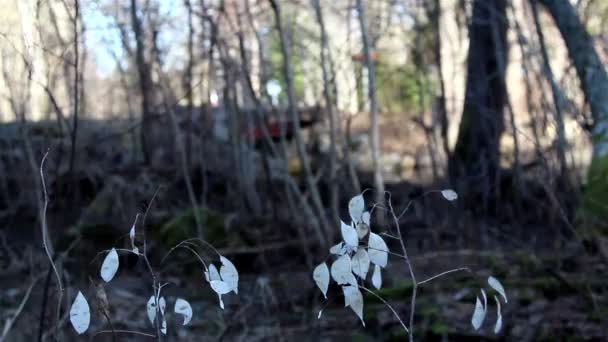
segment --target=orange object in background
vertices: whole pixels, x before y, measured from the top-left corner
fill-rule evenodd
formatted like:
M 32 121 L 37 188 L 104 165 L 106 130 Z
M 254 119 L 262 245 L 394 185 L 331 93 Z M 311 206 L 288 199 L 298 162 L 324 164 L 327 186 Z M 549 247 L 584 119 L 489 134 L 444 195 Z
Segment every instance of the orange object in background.
M 365 54 L 361 53 L 356 53 L 358 54 L 352 54 L 351 57 L 352 60 L 361 62 L 365 61 Z M 378 52 L 375 51 L 370 53 L 370 57 L 373 62 L 378 61 L 379 57 L 379 56 Z

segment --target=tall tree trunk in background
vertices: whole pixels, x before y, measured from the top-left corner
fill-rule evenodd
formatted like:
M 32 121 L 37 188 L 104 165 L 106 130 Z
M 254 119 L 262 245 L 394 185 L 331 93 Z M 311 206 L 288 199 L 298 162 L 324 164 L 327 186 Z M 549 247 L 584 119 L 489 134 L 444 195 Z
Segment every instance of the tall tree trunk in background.
M 76 156 L 76 149 L 78 126 L 78 117 L 80 109 L 79 107 L 80 103 L 80 90 L 81 86 L 80 82 L 82 79 L 82 71 L 80 68 L 80 38 L 79 25 L 81 21 L 80 3 L 79 0 L 74 0 L 74 16 L 72 17 L 73 25 L 73 41 L 74 57 L 73 66 L 74 70 L 73 81 L 73 120 L 71 134 L 71 149 L 69 163 L 69 169 L 68 173 L 70 176 L 73 170 Z
M 456 145 L 450 160 L 450 174 L 453 184 L 465 185 L 461 188 L 465 193 L 481 194 L 482 205 L 481 209 L 485 212 L 492 212 L 498 197 L 500 173 L 500 138 L 504 128 L 503 115 L 506 93 L 504 78 L 507 63 L 506 42 L 506 0 L 487 1 L 483 0 L 475 0 L 469 30 L 469 49 L 467 69 L 465 102 Z M 498 46 L 506 47 L 502 51 L 495 48 Z
M 563 176 L 567 174 L 567 166 L 566 155 L 567 143 L 565 135 L 565 128 L 564 124 L 562 98 L 560 94 L 559 87 L 556 81 L 551 67 L 541 22 L 538 9 L 538 4 L 533 0 L 531 4 L 534 24 L 538 37 L 543 64 L 544 75 L 547 79 L 550 85 L 551 93 L 555 109 L 555 117 L 557 129 L 557 152 L 560 165 L 560 175 Z
M 586 100 L 589 105 L 595 123 L 593 133 L 595 138 L 602 137 L 603 143 L 593 145 L 608 153 L 608 125 L 602 125 L 608 115 L 608 77 L 601 61 L 594 48 L 592 39 L 581 22 L 575 9 L 569 1 L 555 0 L 540 0 L 554 20 L 565 42 L 579 78 Z
M 370 134 L 372 161 L 374 176 L 374 185 L 377 196 L 375 201 L 382 206 L 384 202 L 384 183 L 379 159 L 380 155 L 379 126 L 379 113 L 377 101 L 375 73 L 375 68 L 371 56 L 372 49 L 371 44 L 365 8 L 362 0 L 357 0 L 356 4 L 357 8 L 362 37 L 365 65 L 367 69 L 368 83 L 368 94 L 370 102 Z M 379 213 L 382 211 L 376 211 Z
M 337 139 L 338 131 L 337 126 L 339 123 L 335 114 L 335 100 L 331 97 L 332 90 L 330 78 L 334 77 L 330 74 L 329 67 L 331 58 L 329 54 L 329 47 L 328 38 L 323 17 L 323 13 L 319 0 L 313 0 L 313 5 L 317 22 L 319 24 L 321 41 L 320 54 L 323 83 L 323 92 L 327 114 L 328 114 L 330 129 L 329 178 L 330 205 L 332 214 L 332 222 L 337 225 L 339 220 L 339 205 L 338 182 L 336 177 L 337 173 Z
M 137 8 L 138 0 L 131 0 L 131 4 L 130 8 L 132 25 L 134 36 L 136 43 L 136 60 L 141 99 L 142 123 L 140 130 L 140 140 L 145 166 L 150 163 L 151 144 L 148 140 L 148 134 L 151 133 L 151 122 L 152 118 L 151 105 L 151 69 L 145 58 L 145 45 L 141 21 L 137 13 Z
M 598 219 L 606 226 L 605 218 L 608 213 L 606 205 L 608 197 L 608 158 L 608 76 L 600 59 L 593 45 L 593 41 L 583 25 L 575 9 L 568 0 L 540 0 L 554 20 L 566 44 L 570 57 L 573 62 L 583 91 L 593 117 L 592 137 L 593 141 L 593 154 L 591 166 L 588 173 L 587 185 L 584 192 L 581 213 L 588 219 L 593 220 Z
M 427 3 L 426 6 L 427 15 L 431 23 L 433 35 L 433 51 L 435 66 L 437 68 L 438 88 L 439 93 L 437 100 L 437 114 L 440 124 L 440 134 L 444 156 L 444 159 L 448 157 L 450 152 L 448 134 L 448 120 L 446 104 L 445 87 L 445 83 L 442 65 L 442 61 L 441 22 L 442 13 L 440 0 L 434 0 Z
M 188 169 L 191 167 L 192 153 L 192 134 L 191 134 L 193 114 L 193 92 L 192 85 L 194 61 L 194 38 L 193 15 L 193 9 L 190 0 L 184 0 L 184 5 L 187 10 L 188 32 L 187 48 L 188 60 L 183 81 L 184 90 L 187 101 L 187 123 L 185 144 L 186 162 Z
M 297 151 L 304 173 L 304 177 L 321 225 L 321 229 L 325 234 L 319 242 L 322 248 L 328 247 L 327 238 L 330 227 L 327 222 L 326 215 L 324 208 L 310 165 L 305 143 L 302 136 L 300 126 L 300 120 L 296 106 L 297 104 L 293 81 L 293 70 L 291 64 L 291 57 L 287 40 L 283 27 L 282 22 L 281 10 L 279 4 L 276 0 L 269 0 L 275 16 L 276 25 L 280 40 L 281 49 L 283 60 L 283 72 L 285 80 L 288 100 L 288 109 L 292 122 Z

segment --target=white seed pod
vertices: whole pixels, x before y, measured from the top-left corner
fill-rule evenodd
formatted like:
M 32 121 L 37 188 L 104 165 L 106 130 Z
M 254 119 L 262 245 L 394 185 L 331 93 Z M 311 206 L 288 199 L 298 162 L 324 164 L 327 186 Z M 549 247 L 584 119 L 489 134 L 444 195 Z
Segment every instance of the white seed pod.
M 155 296 L 151 296 L 148 301 L 146 306 L 148 319 L 153 325 L 155 320 L 157 311 L 156 306 Z
M 164 297 L 160 297 L 159 302 L 159 308 L 162 316 L 164 316 L 165 312 L 166 305 L 166 301 L 165 301 Z
M 347 284 L 358 287 L 357 279 L 353 273 L 351 272 L 349 275 L 347 280 Z
M 475 330 L 478 330 L 481 326 L 482 325 L 486 315 L 486 310 L 479 298 L 477 295 L 476 300 L 476 302 L 475 307 L 471 321 L 472 325 Z
M 508 303 L 508 301 L 505 290 L 500 281 L 494 277 L 490 276 L 487 281 L 490 286 L 501 295 L 505 302 L 506 303 Z
M 236 268 L 231 261 L 224 257 L 220 255 L 220 260 L 222 264 L 220 268 L 220 275 L 223 281 L 227 283 L 236 294 L 238 294 L 238 286 L 239 276 L 238 272 Z
M 368 211 L 364 211 L 362 215 L 362 222 L 369 226 L 370 226 L 370 220 L 371 216 L 369 212 Z
M 90 308 L 88 303 L 83 294 L 79 291 L 71 307 L 70 312 L 70 321 L 72 325 L 78 334 L 82 334 L 87 331 L 90 324 Z
M 352 248 L 356 248 L 358 245 L 358 235 L 356 230 L 350 225 L 348 225 L 341 221 L 341 231 L 342 237 L 347 246 L 348 246 Z
M 207 282 L 210 282 L 216 280 L 222 280 L 218 271 L 215 265 L 211 264 L 210 264 L 207 271 L 205 271 L 205 278 Z
M 346 249 L 344 248 L 344 244 L 341 242 L 333 246 L 329 249 L 330 254 L 337 255 L 343 255 L 346 253 Z
M 161 332 L 165 335 L 167 334 L 167 326 L 166 319 L 163 317 L 161 328 Z
M 101 267 L 100 272 L 102 279 L 106 282 L 110 282 L 113 278 L 118 270 L 119 264 L 119 260 L 117 252 L 115 248 L 112 248 L 105 258 L 103 262 Z
M 343 285 L 348 284 L 352 281 L 351 277 L 354 277 L 351 272 L 351 258 L 347 255 L 343 255 L 333 262 L 331 269 L 331 275 L 334 280 L 339 285 Z
M 365 204 L 363 196 L 360 193 L 359 195 L 355 196 L 349 201 L 348 206 L 349 213 L 353 222 L 357 223 L 362 221 L 362 215 L 363 213 L 365 208 Z
M 212 288 L 217 294 L 222 295 L 226 294 L 232 291 L 232 289 L 229 284 L 223 281 L 219 280 L 214 280 L 210 282 L 210 284 Z
M 370 258 L 367 252 L 364 248 L 359 248 L 352 258 L 351 261 L 351 268 L 353 273 L 363 279 L 365 279 L 369 269 L 370 263 Z
M 313 278 L 316 284 L 319 288 L 323 294 L 327 300 L 327 292 L 329 284 L 330 277 L 329 270 L 325 262 L 323 262 L 316 267 L 313 272 Z
M 223 302 L 222 295 L 226 294 L 232 291 L 233 290 L 231 286 L 227 283 L 223 281 L 219 280 L 212 280 L 210 283 L 212 289 L 218 294 L 220 306 L 223 310 L 224 308 L 224 304 Z
M 345 306 L 350 307 L 355 313 L 359 318 L 364 326 L 366 325 L 363 319 L 363 297 L 360 291 L 357 286 L 344 286 L 342 287 L 345 300 Z
M 388 252 L 389 250 L 384 240 L 378 235 L 372 232 L 369 237 L 368 244 L 368 252 L 371 262 L 381 267 L 386 267 L 388 258 Z
M 363 222 L 361 222 L 356 224 L 356 228 L 357 234 L 359 239 L 362 239 L 370 232 L 369 225 Z
M 502 319 L 501 306 L 500 302 L 496 296 L 494 296 L 495 301 L 497 306 L 497 318 L 494 329 L 494 333 L 497 334 L 499 333 L 502 328 Z
M 181 298 L 178 298 L 175 303 L 174 310 L 175 313 L 183 316 L 184 318 L 183 324 L 184 326 L 188 324 L 191 320 L 193 315 L 193 311 L 191 306 L 189 302 Z
M 133 253 L 138 254 L 139 254 L 139 250 L 138 249 L 135 245 L 135 225 L 134 223 L 130 230 L 129 234 L 132 250 Z
M 376 266 L 375 264 L 374 269 L 372 276 L 372 284 L 376 289 L 380 289 L 382 285 L 382 280 L 381 269 L 377 264 Z
M 458 197 L 457 193 L 454 190 L 450 189 L 444 189 L 446 190 L 442 190 L 441 193 L 444 198 L 449 201 L 453 201 L 457 199 Z

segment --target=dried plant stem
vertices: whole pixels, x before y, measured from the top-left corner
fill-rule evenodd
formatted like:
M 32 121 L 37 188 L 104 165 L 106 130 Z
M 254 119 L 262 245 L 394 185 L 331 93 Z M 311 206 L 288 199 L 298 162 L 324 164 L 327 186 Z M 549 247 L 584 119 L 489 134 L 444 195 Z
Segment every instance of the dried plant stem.
M 152 290 L 158 304 L 158 298 L 157 293 L 161 293 L 160 292 L 161 287 L 157 279 L 156 273 L 155 273 L 147 256 L 147 243 L 145 226 L 145 222 L 149 211 L 158 193 L 160 188 L 157 188 L 150 201 L 147 206 L 142 218 L 142 223 L 141 223 L 143 238 L 143 252 L 139 255 L 143 257 L 144 261 L 152 279 Z M 160 341 L 161 340 L 160 323 L 158 318 L 159 314 L 159 305 L 156 305 L 157 313 L 155 322 L 156 334 L 155 338 Z M 139 217 L 139 213 L 136 217 L 136 222 Z M 121 332 L 119 329 L 115 332 Z
M 12 318 L 7 319 L 1 335 L 0 336 L 0 342 L 6 341 L 5 340 L 14 323 L 17 319 L 21 313 L 30 296 L 32 290 L 37 283 L 41 276 L 34 278 L 27 290 L 20 304 L 16 310 Z
M 412 281 L 412 291 L 410 309 L 409 325 L 409 329 L 408 333 L 410 342 L 413 342 L 413 337 L 414 325 L 413 327 L 416 300 L 418 284 L 416 280 L 415 274 L 405 246 L 404 240 L 401 233 L 399 224 L 399 220 L 394 211 L 392 206 L 391 197 L 390 193 L 388 195 L 387 203 L 390 213 L 394 221 L 396 228 L 397 234 L 406 264 L 408 268 Z
M 108 323 L 110 327 L 112 334 L 112 341 L 115 342 L 116 342 L 116 330 L 115 330 L 109 315 L 108 314 L 104 308 L 102 311 L 102 312 Z
M 119 334 L 117 333 L 127 334 L 131 334 L 149 337 L 154 338 L 157 336 L 150 334 L 137 331 L 127 330 L 102 330 L 97 332 L 93 335 L 93 339 L 94 338 L 99 335 L 106 333 L 114 333 Z
M 64 290 L 60 275 L 52 256 L 52 247 L 48 232 L 47 217 L 47 212 L 49 200 L 44 174 L 44 164 L 49 154 L 49 150 L 47 150 L 42 159 L 40 165 L 40 172 L 43 194 L 43 205 L 41 215 L 41 229 L 43 246 L 52 268 L 55 274 L 59 290 L 56 314 L 56 338 L 57 338 L 59 319 L 60 321 L 61 305 Z
M 399 315 L 393 307 L 383 298 L 379 295 L 373 291 L 363 286 L 359 285 L 359 289 L 360 288 L 374 296 L 390 309 L 394 315 L 400 323 L 406 332 L 411 336 L 410 331 L 402 320 L 399 316 Z
M 418 282 L 418 286 L 422 285 L 431 281 L 438 278 L 448 274 L 456 272 L 463 271 L 471 272 L 471 270 L 469 268 L 465 267 L 461 268 L 458 268 L 449 270 L 435 275 L 425 280 Z

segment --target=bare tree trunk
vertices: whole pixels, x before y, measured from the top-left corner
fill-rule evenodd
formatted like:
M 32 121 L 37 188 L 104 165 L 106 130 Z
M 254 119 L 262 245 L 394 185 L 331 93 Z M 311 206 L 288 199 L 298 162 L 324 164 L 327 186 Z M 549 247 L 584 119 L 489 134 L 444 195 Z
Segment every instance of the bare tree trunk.
M 321 43 L 320 52 L 321 66 L 323 82 L 323 91 L 326 109 L 329 118 L 330 134 L 329 178 L 330 204 L 332 215 L 331 221 L 336 225 L 339 224 L 339 205 L 338 182 L 336 177 L 337 173 L 337 137 L 338 131 L 337 129 L 338 121 L 335 114 L 335 101 L 331 95 L 330 73 L 328 69 L 328 63 L 330 63 L 331 57 L 329 54 L 328 38 L 323 17 L 323 13 L 320 4 L 319 0 L 313 0 L 313 6 L 315 11 L 316 19 L 320 29 Z
M 185 145 L 184 146 L 183 136 L 178 124 L 177 117 L 174 110 L 174 104 L 172 100 L 174 97 L 170 87 L 170 83 L 163 72 L 161 63 L 155 42 L 154 44 L 155 48 L 156 69 L 159 76 L 162 96 L 165 110 L 169 116 L 174 133 L 178 152 L 180 159 L 180 166 L 186 187 L 189 200 L 192 208 L 197 230 L 197 237 L 201 239 L 205 239 L 205 229 L 203 219 L 201 215 L 201 208 L 197 200 L 188 167 Z
M 559 89 L 549 62 L 549 59 L 545 42 L 544 35 L 540 21 L 538 7 L 536 1 L 532 1 L 531 4 L 535 28 L 538 36 L 543 64 L 544 74 L 550 85 L 553 100 L 555 109 L 555 117 L 557 128 L 557 140 L 558 144 L 557 151 L 558 158 L 560 165 L 560 172 L 561 176 L 566 175 L 567 171 L 566 153 L 567 145 L 565 134 L 565 129 L 562 108 L 562 100 Z
M 607 228 L 604 218 L 608 213 L 605 206 L 608 187 L 605 180 L 608 173 L 608 95 L 608 75 L 593 45 L 593 40 L 581 22 L 575 9 L 569 1 L 553 0 L 540 0 L 553 18 L 566 44 L 569 55 L 572 60 L 581 83 L 581 87 L 591 111 L 593 118 L 592 134 L 593 144 L 593 152 L 591 165 L 588 174 L 587 184 L 584 191 L 582 207 L 580 213 L 590 223 Z
M 276 194 L 273 190 L 272 180 L 270 166 L 270 156 L 271 152 L 274 152 L 275 156 L 279 157 L 276 147 L 273 141 L 271 140 L 267 130 L 266 122 L 262 116 L 263 110 L 261 102 L 253 87 L 252 77 L 245 48 L 242 30 L 240 30 L 238 34 L 239 48 L 241 60 L 240 63 L 246 85 L 255 106 L 254 113 L 254 120 L 258 126 L 262 129 L 264 137 L 264 144 L 261 151 L 266 187 L 266 192 L 270 199 L 269 204 L 273 213 L 273 218 L 278 219 L 278 213 L 275 206 Z M 249 7 L 250 6 L 246 6 L 247 15 L 249 16 L 251 26 L 253 31 L 255 31 Z M 253 132 L 252 127 L 248 127 L 249 132 Z M 260 40 L 256 32 L 256 37 L 259 44 Z M 287 193 L 291 192 L 287 189 Z
M 80 37 L 79 30 L 79 25 L 81 13 L 80 12 L 80 4 L 79 0 L 74 0 L 74 15 L 72 19 L 73 23 L 73 45 L 74 53 L 73 97 L 73 119 L 71 135 L 71 150 L 69 162 L 69 168 L 68 175 L 72 173 L 76 156 L 76 149 L 78 126 L 78 122 L 80 95 L 80 81 L 81 77 L 80 62 L 80 50 L 79 41 Z
M 129 85 L 127 72 L 126 72 L 121 64 L 121 58 L 112 51 L 109 52 L 113 57 L 115 61 L 116 69 L 119 74 L 120 83 L 123 88 L 125 98 L 123 99 L 126 103 L 127 107 L 129 126 L 135 126 L 135 118 L 133 106 L 132 101 L 131 88 Z M 136 147 L 137 145 L 137 141 L 136 130 L 131 130 L 133 131 L 129 134 L 131 139 L 131 162 L 135 161 L 137 153 Z
M 604 150 L 608 152 L 608 125 L 599 124 L 607 119 L 608 111 L 608 76 L 600 59 L 593 45 L 592 39 L 579 19 L 575 9 L 569 1 L 555 0 L 539 0 L 552 16 L 566 44 L 571 60 L 572 60 L 581 83 L 581 86 L 592 113 L 595 124 L 593 130 L 594 138 L 602 137 L 603 143 L 594 144 L 594 154 L 604 154 L 598 150 Z
M 184 0 L 184 4 L 187 10 L 188 31 L 187 48 L 188 60 L 184 77 L 184 90 L 186 94 L 187 104 L 187 126 L 185 140 L 186 162 L 189 169 L 191 165 L 192 151 L 192 137 L 191 133 L 193 112 L 193 92 L 192 85 L 194 61 L 194 38 L 193 15 L 192 5 L 190 0 Z
M 444 156 L 442 157 L 446 158 L 450 155 L 448 131 L 449 124 L 446 103 L 445 81 L 442 66 L 443 66 L 441 50 L 442 52 L 441 31 L 441 19 L 442 13 L 440 0 L 434 0 L 427 10 L 427 15 L 430 19 L 432 24 L 434 37 L 433 36 L 434 60 L 437 70 L 437 74 L 439 85 L 439 95 L 437 101 L 437 114 L 440 124 L 440 135 L 442 142 Z
M 306 150 L 305 142 L 303 140 L 300 128 L 300 121 L 296 105 L 295 92 L 293 82 L 293 75 L 292 71 L 290 53 L 286 36 L 282 25 L 281 10 L 276 0 L 269 0 L 275 16 L 276 25 L 280 38 L 280 42 L 283 59 L 283 70 L 287 91 L 289 111 L 292 122 L 298 155 L 304 171 L 304 176 L 315 207 L 323 234 L 319 238 L 319 242 L 322 248 L 328 247 L 327 234 L 329 228 L 326 217 L 322 201 L 310 167 L 310 164 Z
M 499 198 L 500 162 L 500 137 L 504 129 L 504 120 L 503 116 L 506 92 L 504 79 L 505 71 L 500 69 L 506 65 L 506 55 L 498 57 L 498 53 L 505 53 L 504 49 L 497 51 L 496 46 L 506 47 L 506 0 L 497 0 L 491 1 L 475 0 L 473 4 L 473 14 L 470 22 L 469 33 L 470 40 L 467 67 L 465 102 L 456 145 L 450 159 L 450 175 L 453 184 L 461 183 L 470 195 L 479 195 L 474 208 L 487 214 L 496 214 L 496 202 Z M 494 35 L 492 25 L 496 25 L 497 31 Z
M 141 95 L 142 124 L 140 132 L 140 140 L 144 162 L 145 165 L 149 165 L 151 161 L 151 143 L 146 135 L 151 134 L 151 122 L 152 118 L 151 105 L 151 69 L 145 57 L 145 45 L 141 21 L 137 13 L 137 8 L 138 0 L 131 0 L 131 4 L 130 9 L 133 32 L 136 43 L 136 61 L 138 74 L 138 78 Z
M 438 116 L 433 113 L 430 125 L 425 124 L 425 92 L 428 91 L 428 77 L 422 73 L 417 73 L 415 79 L 418 92 L 418 106 L 420 111 L 418 121 L 426 136 L 428 153 L 431 163 L 433 181 L 437 181 L 439 174 L 438 167 L 437 154 L 438 146 L 436 132 L 436 128 L 442 126 L 436 124 L 437 122 Z M 426 70 L 426 61 L 423 60 L 422 37 L 422 28 L 420 25 L 420 15 L 417 13 L 413 15 L 415 36 L 414 41 L 413 59 L 415 67 L 419 70 Z
M 371 144 L 372 164 L 374 176 L 374 183 L 376 194 L 376 202 L 381 205 L 384 203 L 385 194 L 384 193 L 384 184 L 380 162 L 379 119 L 379 115 L 376 90 L 375 69 L 374 64 L 371 58 L 371 49 L 369 32 L 365 7 L 362 0 L 357 0 L 356 5 L 357 8 L 363 43 L 363 51 L 365 58 L 365 66 L 367 70 L 368 82 L 368 94 L 370 102 L 370 138 Z M 376 211 L 379 213 L 382 211 Z

